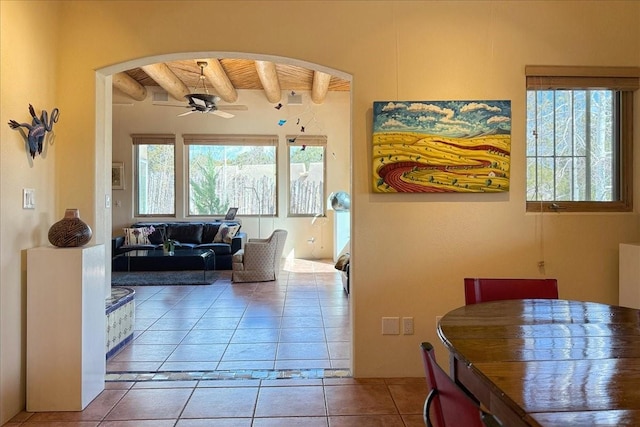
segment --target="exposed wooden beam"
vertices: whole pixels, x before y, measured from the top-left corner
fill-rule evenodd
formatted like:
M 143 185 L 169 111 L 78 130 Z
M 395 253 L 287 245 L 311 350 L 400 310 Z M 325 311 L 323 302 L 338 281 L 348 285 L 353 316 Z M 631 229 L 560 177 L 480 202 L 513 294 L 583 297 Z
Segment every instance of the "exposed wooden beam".
M 314 103 L 319 104 L 323 103 L 325 98 L 328 91 L 329 85 L 331 79 L 331 75 L 323 72 L 318 71 L 314 71 L 312 88 L 311 93 L 311 98 Z
M 237 100 L 238 96 L 237 92 L 219 61 L 215 58 L 204 60 L 209 64 L 202 70 L 205 76 L 223 101 L 230 102 L 234 102 Z
M 112 83 L 114 87 L 115 87 L 133 99 L 137 101 L 142 101 L 146 98 L 147 92 L 146 88 L 140 84 L 134 79 L 124 72 L 120 72 L 113 75 L 112 79 Z
M 188 88 L 165 63 L 157 63 L 144 66 L 141 67 L 147 74 L 172 96 L 177 100 L 184 101 L 185 96 L 190 93 Z
M 272 62 L 268 61 L 255 61 L 255 64 L 258 76 L 261 82 L 267 98 L 270 103 L 278 103 L 281 99 L 281 91 L 276 69 L 276 65 Z

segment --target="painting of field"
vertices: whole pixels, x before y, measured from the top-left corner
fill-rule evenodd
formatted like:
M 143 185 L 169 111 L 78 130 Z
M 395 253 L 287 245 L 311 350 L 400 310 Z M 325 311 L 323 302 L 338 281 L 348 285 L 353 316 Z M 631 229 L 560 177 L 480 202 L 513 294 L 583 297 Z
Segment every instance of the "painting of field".
M 409 192 L 446 193 L 480 193 L 503 192 L 509 190 L 510 151 L 511 143 L 511 112 L 510 101 L 438 101 L 432 102 L 420 101 L 374 102 L 373 158 L 373 191 L 384 193 Z

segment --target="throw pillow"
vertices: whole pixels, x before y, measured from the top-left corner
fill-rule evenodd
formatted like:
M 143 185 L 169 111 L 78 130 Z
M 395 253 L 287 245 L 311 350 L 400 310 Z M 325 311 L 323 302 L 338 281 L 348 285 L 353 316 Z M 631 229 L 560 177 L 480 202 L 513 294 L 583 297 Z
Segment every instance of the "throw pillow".
M 141 227 L 137 228 L 123 228 L 125 238 L 123 246 L 128 246 L 149 245 L 151 244 L 148 238 L 149 234 L 153 231 L 146 227 Z
M 233 238 L 238 232 L 240 228 L 240 225 L 235 225 L 221 224 L 215 237 L 213 241 L 215 243 L 231 243 Z
M 228 232 L 226 236 L 223 238 L 223 242 L 231 244 L 233 239 L 239 231 L 240 229 L 240 225 L 229 225 L 228 228 Z
M 166 233 L 165 227 L 163 226 L 157 226 L 154 231 L 149 234 L 148 237 L 150 243 L 154 245 L 158 245 L 163 243 L 165 239 Z

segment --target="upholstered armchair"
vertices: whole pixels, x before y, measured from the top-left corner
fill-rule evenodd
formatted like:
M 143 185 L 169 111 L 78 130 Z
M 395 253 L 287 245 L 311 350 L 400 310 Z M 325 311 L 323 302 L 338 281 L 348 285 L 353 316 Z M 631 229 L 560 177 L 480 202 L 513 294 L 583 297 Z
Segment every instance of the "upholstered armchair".
M 245 243 L 244 248 L 238 251 L 233 255 L 232 266 L 232 282 L 251 282 L 272 281 L 276 280 L 280 269 L 280 263 L 287 235 L 287 230 L 276 229 L 267 239 L 250 239 Z

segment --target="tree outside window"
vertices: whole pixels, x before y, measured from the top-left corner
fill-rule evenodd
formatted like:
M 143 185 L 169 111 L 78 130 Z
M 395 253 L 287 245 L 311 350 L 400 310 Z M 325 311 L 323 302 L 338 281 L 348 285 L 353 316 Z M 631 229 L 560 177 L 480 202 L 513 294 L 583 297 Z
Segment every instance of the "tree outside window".
M 322 137 L 308 137 L 307 139 L 298 137 L 289 146 L 289 216 L 312 216 L 325 214 L 325 202 L 326 138 Z
M 175 147 L 173 137 L 159 136 L 133 136 L 136 157 L 135 170 L 136 181 L 135 190 L 135 216 L 170 216 L 175 215 Z
M 619 76 L 628 73 L 633 74 L 632 70 L 602 67 L 527 67 L 527 132 L 526 145 L 527 211 L 628 211 L 632 209 L 631 200 L 632 130 L 631 125 L 633 118 L 633 91 L 638 88 L 638 78 Z

